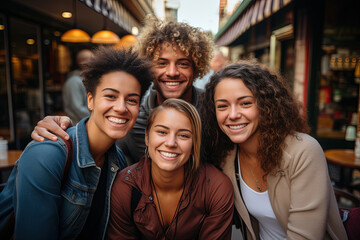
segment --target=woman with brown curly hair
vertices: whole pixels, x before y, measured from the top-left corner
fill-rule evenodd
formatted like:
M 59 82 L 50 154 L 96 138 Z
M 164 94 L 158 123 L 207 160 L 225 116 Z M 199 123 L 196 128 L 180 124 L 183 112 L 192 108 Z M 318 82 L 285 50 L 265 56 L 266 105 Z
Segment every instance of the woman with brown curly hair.
M 201 109 L 203 124 L 203 158 L 219 167 L 230 178 L 233 184 L 235 193 L 235 204 L 244 238 L 251 239 L 347 239 L 339 214 L 337 205 L 328 174 L 326 162 L 322 149 L 316 140 L 307 134 L 309 128 L 304 117 L 299 112 L 300 106 L 291 94 L 285 82 L 278 76 L 259 64 L 247 62 L 233 64 L 214 74 L 206 88 L 202 101 Z

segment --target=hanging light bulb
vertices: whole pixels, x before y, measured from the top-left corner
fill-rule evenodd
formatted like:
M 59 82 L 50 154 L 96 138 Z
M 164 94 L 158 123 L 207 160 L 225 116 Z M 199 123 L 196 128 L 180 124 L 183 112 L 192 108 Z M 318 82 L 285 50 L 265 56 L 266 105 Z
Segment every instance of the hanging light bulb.
M 107 30 L 102 30 L 97 32 L 92 36 L 91 41 L 92 43 L 103 44 L 115 44 L 119 42 L 120 41 L 120 37 L 119 39 L 118 35 L 111 31 Z
M 74 21 L 74 29 L 71 29 L 65 32 L 61 37 L 61 41 L 66 42 L 78 43 L 85 42 L 90 42 L 90 36 L 86 32 L 82 30 L 77 28 L 76 9 L 76 0 L 73 0 Z
M 123 49 L 123 48 L 127 49 L 134 46 L 136 44 L 137 40 L 135 36 L 130 34 L 128 35 L 126 35 L 121 38 L 120 42 L 117 43 L 114 47 L 114 48 L 119 49 Z
M 97 32 L 92 36 L 91 41 L 92 43 L 101 44 L 115 44 L 119 42 L 120 40 L 120 39 L 117 34 L 109 30 L 107 30 L 106 23 L 106 19 L 104 15 L 103 17 L 103 21 L 104 25 L 103 26 L 103 30 Z

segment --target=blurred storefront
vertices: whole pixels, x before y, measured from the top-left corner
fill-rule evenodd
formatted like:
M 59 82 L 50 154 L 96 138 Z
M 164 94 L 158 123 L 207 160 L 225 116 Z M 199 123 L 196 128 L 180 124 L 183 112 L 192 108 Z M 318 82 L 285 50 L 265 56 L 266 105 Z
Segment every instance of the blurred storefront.
M 312 1 L 308 0 L 245 0 L 237 2 L 240 3 L 225 22 L 220 19 L 221 27 L 215 38 L 216 45 L 227 46 L 229 49 L 231 60 L 254 58 L 280 71 L 287 79 L 295 94 L 303 104 L 303 109 L 309 120 L 312 130 L 312 135 L 316 137 L 324 149 L 333 148 L 354 148 L 354 133 L 346 135 L 346 129 L 351 125 L 356 125 L 357 121 L 360 73 L 360 16 L 358 12 L 356 0 L 343 1 L 329 0 Z M 226 1 L 222 1 L 222 10 L 226 10 Z M 220 16 L 227 16 L 220 12 Z
M 79 50 L 85 48 L 93 48 L 98 45 L 91 43 L 66 43 L 61 41 L 61 37 L 64 32 L 75 27 L 80 28 L 91 36 L 95 33 L 105 28 L 117 34 L 121 38 L 126 35 L 131 35 L 133 31 L 139 29 L 143 22 L 143 18 L 148 14 L 154 14 L 151 5 L 151 0 L 139 0 L 135 1 L 125 0 L 64 0 L 60 1 L 52 0 L 3 0 L 0 6 L 0 106 L 1 110 L 0 121 L 0 136 L 8 140 L 10 149 L 23 149 L 30 139 L 30 134 L 37 121 L 47 115 L 63 114 L 61 90 L 67 74 L 73 68 L 75 53 Z M 74 11 L 74 5 L 76 10 L 71 19 L 66 19 L 61 16 L 62 11 Z M 130 43 L 122 43 L 123 46 Z

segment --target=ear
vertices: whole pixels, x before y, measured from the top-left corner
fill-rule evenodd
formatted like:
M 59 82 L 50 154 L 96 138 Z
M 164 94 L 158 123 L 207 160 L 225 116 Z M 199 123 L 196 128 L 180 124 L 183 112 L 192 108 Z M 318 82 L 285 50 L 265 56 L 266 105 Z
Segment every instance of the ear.
M 148 146 L 149 138 L 148 140 L 149 137 L 147 129 L 145 132 L 145 142 L 146 146 Z
M 89 91 L 87 94 L 87 100 L 88 108 L 91 112 L 92 111 L 94 107 L 93 108 L 94 102 L 93 104 L 94 100 L 93 96 Z

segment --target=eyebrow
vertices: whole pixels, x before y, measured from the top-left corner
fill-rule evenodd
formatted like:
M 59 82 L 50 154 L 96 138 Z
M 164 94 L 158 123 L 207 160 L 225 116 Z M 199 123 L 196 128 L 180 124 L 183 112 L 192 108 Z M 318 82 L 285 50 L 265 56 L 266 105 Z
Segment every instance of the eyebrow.
M 180 58 L 176 60 L 179 61 L 187 61 L 191 62 L 191 59 L 187 58 Z M 158 58 L 157 62 L 158 61 L 161 60 L 165 61 L 169 61 L 169 59 L 165 58 Z
M 112 88 L 105 88 L 101 91 L 103 92 L 108 90 L 111 91 L 118 93 L 119 93 L 121 92 L 117 90 Z M 140 94 L 136 93 L 131 93 L 127 95 L 130 96 L 136 96 L 140 97 Z
M 164 125 L 158 124 L 153 127 L 161 127 L 167 129 L 171 129 L 168 127 Z M 191 133 L 192 133 L 192 131 L 188 129 L 180 129 L 177 131 L 187 131 Z
M 237 98 L 237 100 L 241 100 L 249 97 L 251 98 L 255 98 L 252 96 L 244 96 Z M 214 101 L 217 102 L 219 101 L 222 102 L 227 102 L 227 100 L 225 99 L 218 99 L 216 100 Z

